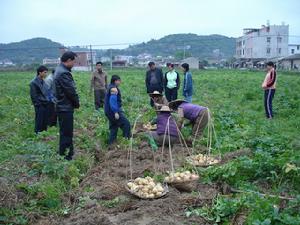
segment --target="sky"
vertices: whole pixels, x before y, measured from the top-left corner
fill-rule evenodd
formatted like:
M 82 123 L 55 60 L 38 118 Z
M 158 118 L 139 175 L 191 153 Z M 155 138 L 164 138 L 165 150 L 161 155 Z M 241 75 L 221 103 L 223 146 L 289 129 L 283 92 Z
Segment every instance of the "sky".
M 280 24 L 284 22 L 290 26 L 290 33 L 300 44 L 300 0 L 253 0 L 249 1 L 243 0 L 150 0 L 72 0 L 0 0 L 0 43 L 6 43 L 15 42 L 36 37 L 45 37 L 68 46 L 97 45 L 106 45 L 124 43 L 138 43 L 160 38 L 168 34 L 185 33 L 193 33 L 201 35 L 220 34 L 232 37 L 242 36 L 242 28 L 259 28 L 269 20 L 271 24 Z

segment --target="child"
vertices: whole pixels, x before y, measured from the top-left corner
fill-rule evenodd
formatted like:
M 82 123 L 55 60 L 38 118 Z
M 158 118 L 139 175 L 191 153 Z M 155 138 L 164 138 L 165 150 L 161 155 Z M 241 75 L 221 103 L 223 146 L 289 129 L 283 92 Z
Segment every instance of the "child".
M 266 116 L 268 119 L 272 119 L 273 118 L 272 101 L 274 97 L 276 88 L 276 82 L 277 80 L 275 66 L 273 62 L 268 62 L 267 65 L 267 73 L 265 78 L 262 84 L 262 88 L 264 89 L 264 103 Z
M 105 114 L 107 117 L 109 121 L 109 128 L 110 132 L 109 141 L 109 145 L 113 144 L 117 137 L 118 128 L 121 128 L 123 132 L 123 137 L 129 139 L 131 135 L 131 130 L 130 123 L 126 117 L 122 109 L 122 102 L 121 95 L 120 91 L 118 87 L 120 85 L 121 81 L 120 77 L 117 75 L 113 75 L 105 97 Z

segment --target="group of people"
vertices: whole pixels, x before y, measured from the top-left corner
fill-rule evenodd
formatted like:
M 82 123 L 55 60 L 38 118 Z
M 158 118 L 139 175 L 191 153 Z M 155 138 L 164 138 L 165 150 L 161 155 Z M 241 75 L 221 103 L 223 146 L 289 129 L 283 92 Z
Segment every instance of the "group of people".
M 167 142 L 172 144 L 180 142 L 180 131 L 185 125 L 184 120 L 188 120 L 188 124 L 192 125 L 192 138 L 201 137 L 209 119 L 209 112 L 208 108 L 200 105 L 192 104 L 193 86 L 192 75 L 189 70 L 189 65 L 184 62 L 181 66 L 184 75 L 182 90 L 183 100 L 178 99 L 178 91 L 180 87 L 180 75 L 175 69 L 174 64 L 168 63 L 167 66 L 168 70 L 164 75 L 161 69 L 156 67 L 154 62 L 148 63 L 149 69 L 146 73 L 145 84 L 147 92 L 150 98 L 150 104 L 156 112 L 157 116 L 154 121 L 157 125 L 156 131 L 147 132 L 147 135 L 159 145 L 163 144 L 168 136 Z M 76 85 L 71 72 L 72 67 L 75 65 L 76 54 L 71 51 L 67 51 L 61 57 L 61 62 L 51 74 L 47 76 L 48 68 L 44 66 L 40 66 L 37 70 L 37 74 L 30 84 L 30 92 L 31 98 L 35 111 L 35 126 L 34 130 L 36 134 L 46 130 L 48 126 L 56 126 L 58 120 L 59 130 L 59 154 L 63 156 L 68 160 L 71 160 L 74 154 L 73 139 L 74 117 L 74 109 L 78 109 L 80 105 L 79 97 L 76 89 Z M 94 90 L 95 109 L 98 110 L 103 107 L 106 116 L 109 122 L 109 126 L 110 134 L 108 140 L 109 145 L 112 145 L 116 140 L 119 127 L 123 132 L 123 136 L 128 139 L 131 137 L 131 125 L 124 112 L 122 105 L 122 97 L 120 89 L 121 79 L 118 75 L 112 75 L 109 85 L 107 73 L 102 68 L 102 62 L 96 62 L 96 70 L 92 73 L 91 82 L 91 91 Z M 262 85 L 265 90 L 265 104 L 266 114 L 268 118 L 273 118 L 272 105 L 272 101 L 275 92 L 276 78 L 276 71 L 271 61 L 268 65 L 268 73 Z M 177 121 L 171 112 L 177 112 Z

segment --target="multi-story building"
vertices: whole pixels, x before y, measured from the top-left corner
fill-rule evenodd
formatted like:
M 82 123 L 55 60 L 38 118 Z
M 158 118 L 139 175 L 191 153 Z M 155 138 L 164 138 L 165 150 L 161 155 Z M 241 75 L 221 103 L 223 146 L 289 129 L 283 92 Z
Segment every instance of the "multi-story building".
M 236 45 L 236 59 L 255 60 L 262 60 L 274 58 L 279 58 L 284 57 L 289 55 L 289 49 L 288 45 L 289 37 L 289 25 L 283 25 L 270 25 L 264 26 L 264 25 L 260 28 L 245 28 L 243 36 L 237 38 Z

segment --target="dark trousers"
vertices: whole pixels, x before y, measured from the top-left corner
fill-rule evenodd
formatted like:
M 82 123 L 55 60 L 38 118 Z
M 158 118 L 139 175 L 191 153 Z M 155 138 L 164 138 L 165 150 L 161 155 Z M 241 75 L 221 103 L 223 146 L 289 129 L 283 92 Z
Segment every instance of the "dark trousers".
M 48 126 L 56 126 L 57 124 L 57 115 L 55 111 L 55 107 L 54 103 L 50 102 L 48 105 Z
M 266 91 L 265 89 L 264 96 L 264 102 L 266 117 L 269 118 L 273 118 L 272 102 L 275 94 L 275 89 L 267 89 Z
M 103 88 L 103 90 L 99 89 L 101 90 L 94 90 L 94 95 L 95 109 L 98 110 L 98 109 L 103 107 L 105 95 L 105 91 Z
M 109 119 L 109 125 L 110 133 L 109 140 L 109 144 L 111 144 L 116 140 L 118 131 L 118 127 L 119 129 L 120 127 L 123 132 L 123 137 L 124 137 L 129 139 L 131 135 L 131 127 L 130 123 L 124 114 L 125 113 L 119 113 L 120 117 L 119 120 L 111 119 Z
M 170 89 L 166 87 L 165 89 L 165 93 L 166 97 L 169 102 L 172 101 L 176 100 L 178 95 L 178 90 L 179 89 L 175 88 Z
M 58 113 L 57 113 L 59 121 L 59 131 L 60 135 L 59 142 L 59 154 L 63 156 L 68 160 L 71 160 L 74 153 L 73 146 L 73 112 L 60 112 Z M 67 154 L 66 156 L 66 153 L 67 150 L 69 150 Z
M 38 105 L 40 106 L 35 106 L 35 130 L 34 130 L 36 134 L 40 132 L 45 131 L 47 130 L 48 116 L 48 114 L 47 105 Z

